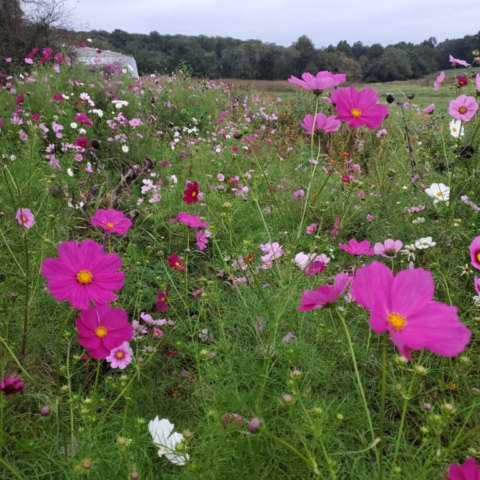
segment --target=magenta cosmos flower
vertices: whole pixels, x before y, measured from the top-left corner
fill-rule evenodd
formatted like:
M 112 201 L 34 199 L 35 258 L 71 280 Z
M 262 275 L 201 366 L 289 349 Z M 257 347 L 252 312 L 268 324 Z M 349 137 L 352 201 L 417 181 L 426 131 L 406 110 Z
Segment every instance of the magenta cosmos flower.
M 366 88 L 358 91 L 353 87 L 346 88 L 337 90 L 332 93 L 332 101 L 335 105 L 338 113 L 337 118 L 342 121 L 349 123 L 351 127 L 355 129 L 363 125 L 367 126 L 370 129 L 375 129 L 380 127 L 388 114 L 387 106 L 377 103 L 380 96 L 373 88 Z
M 296 309 L 299 311 L 307 311 L 317 309 L 328 306 L 335 303 L 338 298 L 342 295 L 348 286 L 352 278 L 344 273 L 340 273 L 336 275 L 334 283 L 332 286 L 328 285 L 322 285 L 316 290 L 305 290 L 302 296 L 301 305 Z
M 365 255 L 375 255 L 375 251 L 371 248 L 371 244 L 368 240 L 364 240 L 358 243 L 355 239 L 350 239 L 347 245 L 341 243 L 337 246 L 343 250 L 352 255 L 358 256 Z
M 341 123 L 335 115 L 327 116 L 322 113 L 317 113 L 314 121 L 314 116 L 311 114 L 306 115 L 303 120 L 300 124 L 304 129 L 304 133 L 308 135 L 312 135 L 312 128 L 313 132 L 317 132 L 321 131 L 324 133 L 329 133 L 338 131 L 340 127 Z
M 410 361 L 410 349 L 418 350 L 427 349 L 439 355 L 449 357 L 457 355 L 463 351 L 471 338 L 471 331 L 458 320 L 457 308 L 443 304 L 433 300 L 434 284 L 431 273 L 420 268 L 401 271 L 395 276 L 385 264 L 374 262 L 359 269 L 352 283 L 351 294 L 354 300 L 370 311 L 370 326 L 377 333 L 388 333 L 401 354 Z
M 76 320 L 75 324 L 79 334 L 78 341 L 81 346 L 89 350 L 89 354 L 95 359 L 103 359 L 109 356 L 113 350 L 132 339 L 134 335 L 134 330 L 132 326 L 128 321 L 127 313 L 122 308 L 114 308 L 107 304 L 93 306 L 84 310 Z
M 29 208 L 19 208 L 16 213 L 16 218 L 19 224 L 19 225 L 23 225 L 24 227 L 28 229 L 32 227 L 35 223 L 34 215 Z
M 308 72 L 303 73 L 301 79 L 292 76 L 287 80 L 291 83 L 308 90 L 312 90 L 316 93 L 328 89 L 335 87 L 346 81 L 346 74 L 334 74 L 329 71 L 320 71 L 315 76 Z
M 79 113 L 75 115 L 75 120 L 76 120 L 82 124 L 90 126 L 93 126 L 93 122 L 89 119 L 85 113 Z
M 472 242 L 469 247 L 471 256 L 471 262 L 474 267 L 478 269 L 480 269 L 480 236 L 477 236 Z
M 179 222 L 191 228 L 204 228 L 209 226 L 209 222 L 202 222 L 200 216 L 196 216 L 190 215 L 184 212 L 179 212 L 176 218 Z
M 163 312 L 167 310 L 168 308 L 168 301 L 169 287 L 168 285 L 165 291 L 161 290 L 157 290 L 157 299 L 155 303 L 157 308 L 158 313 L 159 312 Z
M 469 65 L 466 61 L 459 59 L 454 58 L 452 55 L 449 55 L 449 60 L 451 64 L 452 67 L 454 67 L 458 65 L 465 67 L 468 67 Z
M 123 212 L 112 209 L 98 209 L 95 216 L 91 217 L 91 223 L 95 226 L 100 227 L 104 229 L 106 234 L 115 233 L 119 235 L 124 235 L 129 229 L 132 224 L 132 221 L 124 216 Z
M 473 118 L 475 114 L 478 109 L 478 105 L 474 97 L 465 95 L 461 95 L 449 102 L 449 114 L 454 118 L 458 120 L 465 121 L 469 121 Z
M 198 182 L 187 182 L 187 188 L 182 192 L 184 193 L 183 200 L 186 204 L 190 204 L 197 203 L 199 200 L 199 187 Z
M 41 273 L 47 280 L 47 286 L 53 297 L 59 301 L 69 300 L 72 306 L 81 310 L 87 309 L 90 303 L 103 304 L 116 300 L 117 296 L 111 292 L 123 287 L 125 274 L 117 271 L 122 267 L 122 259 L 116 254 L 105 254 L 102 246 L 88 239 L 78 244 L 72 241 L 61 244 L 58 249 L 59 259 L 47 258 L 42 262 Z
M 449 468 L 448 475 L 445 480 L 480 480 L 480 468 L 475 458 L 472 457 L 465 461 L 462 465 L 456 464 L 451 464 Z
M 119 347 L 114 348 L 106 358 L 106 360 L 110 365 L 111 368 L 123 370 L 132 362 L 132 358 L 133 352 L 129 345 L 128 341 L 124 341 Z
M 25 385 L 22 379 L 18 376 L 6 376 L 0 383 L 0 390 L 3 394 L 7 396 L 12 395 L 17 393 L 24 394 Z

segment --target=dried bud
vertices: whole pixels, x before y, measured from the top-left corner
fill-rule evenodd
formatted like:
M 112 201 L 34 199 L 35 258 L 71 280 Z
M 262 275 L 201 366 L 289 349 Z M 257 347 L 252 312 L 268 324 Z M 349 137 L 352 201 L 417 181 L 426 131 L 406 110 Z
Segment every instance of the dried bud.
M 394 94 L 392 93 L 387 93 L 386 95 L 386 99 L 387 103 L 391 104 L 395 101 Z
M 413 100 L 415 96 L 415 94 L 413 93 L 410 93 L 406 94 L 406 96 L 409 100 Z

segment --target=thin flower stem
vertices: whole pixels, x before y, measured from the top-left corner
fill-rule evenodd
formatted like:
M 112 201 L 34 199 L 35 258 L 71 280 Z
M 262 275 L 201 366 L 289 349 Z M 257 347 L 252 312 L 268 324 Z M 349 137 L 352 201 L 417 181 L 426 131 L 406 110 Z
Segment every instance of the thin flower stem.
M 97 390 L 99 381 L 101 362 L 101 360 L 97 360 L 97 364 L 95 380 L 93 391 L 93 398 L 96 398 Z
M 400 445 L 401 440 L 408 406 L 412 395 L 413 388 L 417 373 L 415 367 L 413 370 L 413 376 L 407 394 L 404 398 L 404 402 L 403 406 L 401 419 L 396 442 L 393 460 L 391 466 L 392 464 L 392 471 L 396 466 Z M 419 364 L 423 355 L 423 351 L 419 359 Z
M 349 330 L 345 320 L 343 316 L 336 307 L 335 310 L 341 322 L 345 332 L 350 352 L 357 382 L 357 387 L 360 394 L 367 418 L 367 420 L 373 442 L 375 442 L 376 438 L 372 422 L 370 413 L 366 399 L 364 390 L 360 375 L 358 368 L 355 354 Z M 377 448 L 375 452 L 377 459 L 377 463 L 379 463 L 380 456 Z
M 384 444 L 383 440 L 384 430 L 385 408 L 386 390 L 387 364 L 387 336 L 383 334 L 382 355 L 382 369 L 381 384 L 380 407 L 379 436 L 380 440 L 379 457 L 379 465 L 378 476 L 379 480 L 383 480 L 383 458 Z
M 23 358 L 26 354 L 27 339 L 28 329 L 29 311 L 30 289 L 29 266 L 29 256 L 27 238 L 27 232 L 24 232 L 24 242 L 25 264 L 25 305 L 24 320 L 22 336 L 22 341 L 21 354 Z
M 289 449 L 293 453 L 306 463 L 313 471 L 315 475 L 319 476 L 321 475 L 315 460 L 312 458 L 310 459 L 306 457 L 290 444 L 284 440 L 275 436 L 266 431 L 262 431 L 262 434 L 276 441 Z M 333 472 L 332 480 L 336 478 Z M 331 467 L 330 467 L 330 472 L 332 475 Z
M 2 336 L 0 336 L 0 340 L 10 354 L 12 358 L 20 369 L 25 377 L 27 377 L 32 383 L 36 384 L 36 382 L 28 373 L 22 365 L 11 349 L 8 344 Z
M 15 256 L 10 248 L 10 247 L 3 233 L 2 229 L 0 229 L 0 235 L 1 235 L 3 240 L 6 247 L 16 264 L 19 269 L 20 273 L 21 271 L 22 276 L 26 276 L 26 275 L 23 269 Z

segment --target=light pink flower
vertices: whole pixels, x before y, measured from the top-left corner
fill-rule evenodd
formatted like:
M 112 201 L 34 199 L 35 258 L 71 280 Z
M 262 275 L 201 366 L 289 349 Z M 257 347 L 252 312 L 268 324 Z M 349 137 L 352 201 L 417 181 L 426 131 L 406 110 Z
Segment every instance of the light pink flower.
M 316 232 L 317 228 L 317 224 L 315 223 L 313 223 L 306 227 L 306 234 L 309 235 L 310 235 Z
M 344 273 L 340 273 L 336 275 L 334 283 L 332 286 L 328 285 L 322 285 L 316 290 L 305 290 L 302 296 L 301 305 L 296 309 L 299 311 L 307 311 L 317 309 L 328 306 L 335 303 L 338 298 L 342 295 L 348 286 L 352 278 Z
M 410 360 L 410 349 L 420 350 L 427 349 L 439 355 L 448 357 L 455 356 L 462 352 L 470 340 L 471 331 L 458 320 L 457 308 L 434 301 L 434 283 L 431 273 L 420 268 L 400 271 L 395 277 L 386 265 L 378 262 L 372 263 L 357 270 L 350 293 L 355 301 L 370 311 L 370 326 L 377 333 L 389 333 L 391 339 L 397 347 L 401 355 Z
M 293 193 L 293 197 L 295 200 L 299 200 L 301 198 L 305 196 L 305 191 L 303 189 L 299 189 Z
M 422 112 L 426 114 L 432 114 L 434 112 L 435 106 L 433 103 L 423 109 Z
M 400 240 L 387 239 L 382 243 L 377 242 L 374 246 L 374 251 L 376 255 L 380 255 L 384 257 L 391 258 L 395 258 L 398 252 L 402 248 L 403 244 Z
M 445 79 L 445 73 L 442 71 L 437 77 L 434 83 L 434 90 L 437 91 L 440 89 Z
M 473 118 L 475 114 L 478 109 L 478 105 L 474 97 L 465 95 L 461 95 L 455 99 L 451 100 L 449 104 L 449 114 L 454 118 L 458 120 L 465 121 L 469 121 Z
M 477 91 L 480 92 L 480 73 L 478 73 L 475 77 L 475 82 Z
M 314 132 L 318 132 L 329 133 L 338 131 L 341 125 L 341 123 L 335 115 L 327 116 L 322 113 L 317 113 L 314 121 L 314 116 L 311 114 L 306 115 L 303 120 L 300 124 L 304 129 L 304 133 L 308 135 L 312 135 L 312 128 Z
M 259 248 L 263 252 L 267 254 L 261 257 L 262 262 L 267 263 L 271 263 L 275 259 L 280 258 L 283 254 L 283 250 L 281 245 L 277 242 L 261 244 Z
M 204 231 L 198 230 L 196 234 L 196 243 L 197 247 L 201 250 L 205 250 L 206 249 L 209 242 L 208 241 L 208 237 L 206 233 Z
M 355 129 L 363 125 L 370 129 L 376 129 L 380 127 L 383 121 L 388 115 L 388 110 L 385 105 L 376 103 L 381 96 L 372 88 L 365 88 L 359 91 L 352 86 L 347 88 L 335 90 L 332 94 L 332 101 L 335 105 L 338 113 L 337 118 L 342 121 L 349 123 L 352 128 Z
M 129 345 L 130 344 L 126 341 L 119 346 L 111 350 L 110 355 L 106 357 L 106 361 L 109 363 L 111 368 L 123 370 L 131 363 L 132 359 L 133 352 Z
M 315 76 L 308 72 L 302 74 L 301 79 L 291 76 L 288 80 L 289 82 L 308 90 L 313 90 L 314 92 L 319 94 L 322 90 L 333 88 L 346 81 L 346 74 L 333 74 L 329 71 L 320 71 Z
M 24 227 L 28 229 L 32 227 L 35 223 L 34 215 L 29 208 L 19 208 L 16 213 L 16 218 L 19 224 L 19 225 L 23 225 Z
M 466 61 L 454 58 L 452 55 L 449 55 L 449 60 L 453 68 L 454 67 L 458 65 L 465 67 L 467 67 L 471 64 L 468 64 Z

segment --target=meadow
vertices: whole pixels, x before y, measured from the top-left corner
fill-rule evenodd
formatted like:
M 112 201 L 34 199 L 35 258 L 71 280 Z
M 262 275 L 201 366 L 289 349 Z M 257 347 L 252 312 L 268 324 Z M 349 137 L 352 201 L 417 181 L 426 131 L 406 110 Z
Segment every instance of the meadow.
M 469 80 L 459 88 L 456 69 L 438 88 L 417 82 L 348 86 L 339 75 L 325 74 L 305 80 L 271 85 L 191 78 L 179 71 L 169 76 L 151 75 L 135 80 L 116 66 L 92 70 L 73 64 L 65 54 L 35 50 L 25 68 L 1 64 L 0 119 L 0 479 L 346 479 L 480 479 L 480 358 L 479 354 L 480 264 L 480 176 L 478 93 L 480 82 L 469 69 L 460 71 Z

